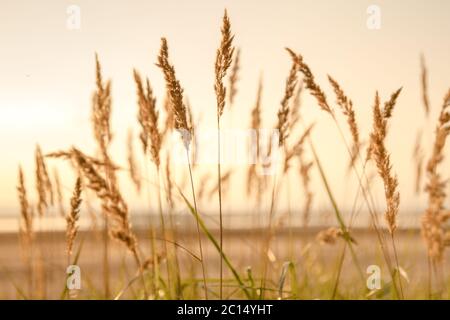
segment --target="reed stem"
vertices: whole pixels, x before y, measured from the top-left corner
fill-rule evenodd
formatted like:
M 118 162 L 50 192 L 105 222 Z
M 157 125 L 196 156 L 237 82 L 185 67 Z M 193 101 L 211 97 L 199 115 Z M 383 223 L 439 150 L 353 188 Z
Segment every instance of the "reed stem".
M 208 291 L 206 278 L 206 274 L 204 262 L 204 258 L 202 244 L 200 231 L 200 227 L 198 219 L 196 219 L 196 223 L 198 239 L 199 250 L 202 269 L 203 282 L 204 284 L 205 299 L 208 300 Z M 195 211 L 198 212 L 197 208 L 197 204 L 194 185 L 190 158 L 189 155 L 189 150 L 186 146 L 186 153 L 188 164 L 190 179 L 191 189 Z

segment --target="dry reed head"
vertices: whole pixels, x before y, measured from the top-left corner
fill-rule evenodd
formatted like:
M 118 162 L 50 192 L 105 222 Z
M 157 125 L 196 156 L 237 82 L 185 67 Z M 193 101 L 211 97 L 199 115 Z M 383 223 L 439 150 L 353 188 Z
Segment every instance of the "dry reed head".
M 427 69 L 426 67 L 424 55 L 422 54 L 420 58 L 421 64 L 421 79 L 422 99 L 425 115 L 428 117 L 430 111 L 430 107 L 428 95 L 428 88 Z
M 420 131 L 417 135 L 415 144 L 413 152 L 413 159 L 415 163 L 416 167 L 415 174 L 415 190 L 416 194 L 419 194 L 422 190 L 421 191 L 422 179 L 422 170 L 424 158 L 424 152 L 421 145 L 421 139 L 422 135 Z
M 239 74 L 240 64 L 240 49 L 237 49 L 235 54 L 234 61 L 229 78 L 229 91 L 228 98 L 230 107 L 233 105 L 235 96 L 236 96 L 237 92 L 237 82 L 239 79 L 238 72 Z
M 389 119 L 392 115 L 392 113 L 397 101 L 397 99 L 402 90 L 402 87 L 392 93 L 389 100 L 385 102 L 383 111 L 380 113 L 382 113 L 382 117 L 386 121 L 383 121 L 384 125 L 378 129 L 381 131 L 379 135 L 385 137 L 387 134 L 387 119 Z M 371 140 L 368 145 L 366 157 L 366 161 L 370 160 L 371 157 L 373 152 L 372 140 Z M 379 100 L 378 91 L 376 99 L 378 99 L 378 103 L 379 105 Z M 382 120 L 381 118 L 380 121 Z
M 108 165 L 109 165 L 110 169 L 113 170 L 118 170 L 122 169 L 122 168 L 110 160 L 109 159 L 109 164 L 108 164 L 104 161 L 94 157 L 84 154 L 84 155 L 90 162 L 93 166 L 97 167 L 102 168 Z M 46 157 L 51 158 L 58 158 L 66 160 L 73 160 L 72 156 L 72 152 L 68 151 L 59 150 L 54 152 L 48 153 L 44 156 Z
M 190 101 L 187 96 L 185 99 L 186 113 L 187 120 L 188 130 L 191 134 L 192 140 L 191 153 L 193 158 L 192 165 L 194 169 L 197 167 L 196 159 L 197 155 L 198 145 L 198 139 L 196 139 L 195 132 L 196 127 L 198 124 L 194 118 L 192 105 L 191 105 Z M 198 119 L 197 122 L 199 121 Z
M 318 241 L 322 244 L 328 244 L 332 245 L 335 244 L 338 239 L 343 236 L 343 232 L 340 228 L 332 227 L 329 228 L 321 231 L 317 234 L 316 239 Z
M 305 199 L 303 209 L 303 214 L 302 218 L 303 226 L 307 227 L 309 223 L 311 210 L 314 196 L 314 194 L 311 189 L 311 184 L 310 171 L 313 165 L 313 161 L 306 161 L 304 158 L 303 153 L 299 153 L 300 171 L 300 176 L 302 180 L 302 183 L 304 191 Z
M 146 80 L 146 87 L 144 88 L 141 78 L 138 72 L 134 69 L 133 73 L 137 89 L 139 112 L 138 110 L 138 121 L 141 126 L 141 132 L 140 137 L 145 154 L 147 151 L 149 139 L 151 143 L 150 152 L 153 160 L 158 168 L 160 164 L 160 153 L 162 142 L 162 137 L 158 127 L 159 112 L 156 109 L 156 99 L 153 94 L 148 78 Z
M 171 159 L 169 151 L 166 156 L 165 176 L 166 178 L 166 192 L 167 200 L 169 204 L 170 208 L 173 208 L 175 203 L 173 197 L 173 186 L 171 170 Z
M 225 106 L 226 90 L 223 79 L 226 75 L 227 71 L 230 66 L 232 62 L 232 58 L 234 50 L 232 43 L 234 36 L 231 35 L 231 25 L 226 10 L 225 10 L 223 19 L 223 23 L 221 31 L 222 35 L 222 38 L 220 46 L 216 53 L 215 70 L 215 83 L 214 87 L 216 95 L 217 105 L 217 114 L 219 118 L 222 114 Z
M 254 134 L 250 143 L 250 147 L 254 153 L 255 157 L 254 158 L 255 163 L 250 164 L 249 168 L 247 172 L 247 181 L 246 185 L 247 189 L 247 195 L 251 195 L 252 191 L 257 190 L 254 186 L 259 184 L 259 178 L 256 171 L 256 166 L 259 160 L 260 154 L 260 134 L 259 130 L 261 126 L 261 103 L 263 87 L 262 75 L 259 80 L 257 94 L 255 104 L 251 112 L 251 122 L 250 127 L 254 130 Z
M 79 219 L 80 207 L 82 201 L 81 196 L 82 187 L 81 186 L 81 180 L 78 176 L 75 185 L 70 203 L 70 212 L 66 219 L 67 226 L 66 227 L 66 234 L 67 254 L 69 258 L 72 254 L 72 251 L 75 239 L 78 232 L 78 228 L 77 223 L 78 219 Z
M 377 167 L 379 174 L 383 181 L 385 192 L 386 205 L 385 218 L 389 230 L 392 235 L 397 227 L 397 223 L 396 219 L 398 214 L 400 198 L 398 190 L 398 181 L 396 176 L 392 172 L 392 166 L 390 160 L 390 156 L 386 149 L 384 141 L 386 137 L 387 128 L 387 120 L 380 107 L 379 95 L 377 91 L 373 111 L 373 130 L 370 136 L 371 142 L 371 152 Z
M 394 107 L 396 104 L 397 99 L 400 94 L 402 90 L 402 87 L 401 87 L 391 95 L 390 99 L 384 104 L 384 118 L 389 118 L 392 116 L 392 112 Z
M 261 104 L 263 88 L 263 85 L 262 76 L 259 81 L 256 99 L 254 107 L 251 112 L 251 127 L 255 132 L 255 140 L 257 141 L 251 141 L 253 142 L 256 148 L 256 156 L 258 159 L 259 155 L 260 140 L 260 136 L 259 129 L 260 131 L 262 121 L 261 116 Z
M 53 204 L 53 190 L 50 178 L 48 173 L 46 164 L 43 157 L 40 147 L 37 144 L 35 153 L 36 175 L 36 188 L 38 196 L 38 204 L 37 206 L 39 215 L 42 216 L 50 204 Z
M 192 132 L 194 132 L 195 128 L 194 122 L 195 122 L 193 114 L 193 110 L 190 102 L 188 98 L 186 96 L 185 102 L 187 119 L 188 129 Z
M 296 61 L 298 58 L 293 52 L 288 49 L 288 51 L 292 57 L 293 61 L 285 86 L 285 92 L 282 100 L 281 101 L 281 106 L 277 114 L 278 120 L 276 128 L 279 133 L 279 146 L 283 145 L 288 136 L 289 121 L 290 107 L 290 101 L 294 93 L 297 84 L 298 76 L 298 64 Z
M 162 37 L 160 52 L 157 65 L 163 72 L 166 84 L 166 86 L 170 99 L 170 103 L 174 117 L 174 128 L 180 132 L 182 136 L 183 142 L 186 148 L 188 148 L 191 140 L 191 133 L 187 121 L 186 108 L 183 101 L 183 90 L 178 80 L 177 80 L 174 67 L 170 64 L 169 59 L 167 40 Z
M 251 164 L 248 169 L 247 171 L 246 190 L 248 196 L 250 196 L 253 192 L 255 189 L 254 190 L 254 185 L 257 184 L 257 180 L 258 178 L 256 170 L 256 164 Z
M 141 188 L 141 182 L 139 170 L 135 157 L 133 143 L 133 133 L 131 129 L 128 131 L 127 144 L 128 157 L 127 158 L 128 162 L 128 166 L 130 177 L 135 186 L 138 193 L 140 192 Z
M 426 170 L 428 178 L 428 182 L 426 186 L 426 190 L 429 196 L 428 207 L 422 219 L 422 234 L 426 242 L 428 249 L 428 253 L 431 259 L 435 262 L 441 262 L 443 257 L 443 252 L 446 246 L 445 229 L 445 223 L 450 217 L 450 212 L 444 208 L 446 182 L 438 172 L 438 167 L 444 158 L 443 152 L 447 137 L 450 133 L 450 88 L 445 96 L 442 108 L 439 117 L 435 140 L 431 156 L 427 164 Z
M 112 227 L 109 234 L 115 239 L 123 242 L 134 255 L 137 255 L 137 240 L 133 232 L 132 233 L 129 217 L 128 208 L 115 182 L 109 183 L 98 173 L 90 159 L 84 155 L 81 151 L 73 147 L 69 152 L 72 158 L 83 176 L 87 181 L 87 187 L 93 191 L 102 202 L 102 207 L 105 213 L 111 217 L 112 221 Z
M 20 226 L 20 231 L 25 240 L 28 245 L 32 238 L 33 231 L 32 218 L 32 214 L 27 197 L 27 194 L 25 184 L 25 180 L 22 168 L 19 166 L 18 180 L 18 184 L 17 189 L 19 200 L 21 213 Z
M 360 142 L 359 133 L 352 101 L 347 97 L 338 82 L 328 75 L 328 79 L 334 90 L 335 94 L 337 98 L 337 105 L 341 108 L 342 112 L 346 118 L 350 131 L 352 138 L 353 145 L 352 146 L 351 158 L 349 167 L 353 166 L 358 156 L 361 144 Z
M 325 94 L 320 87 L 315 81 L 314 75 L 312 73 L 308 65 L 303 61 L 303 57 L 299 54 L 299 55 L 295 54 L 292 50 L 288 49 L 295 61 L 298 65 L 299 71 L 303 74 L 304 78 L 303 80 L 305 83 L 307 88 L 316 99 L 321 109 L 333 115 L 333 112 L 328 103 Z
M 107 153 L 107 149 L 112 139 L 112 135 L 110 126 L 111 108 L 111 82 L 107 81 L 105 85 L 103 82 L 101 70 L 101 65 L 97 54 L 95 55 L 96 63 L 96 90 L 93 95 L 92 102 L 92 118 L 94 137 L 100 149 L 101 153 L 105 156 Z

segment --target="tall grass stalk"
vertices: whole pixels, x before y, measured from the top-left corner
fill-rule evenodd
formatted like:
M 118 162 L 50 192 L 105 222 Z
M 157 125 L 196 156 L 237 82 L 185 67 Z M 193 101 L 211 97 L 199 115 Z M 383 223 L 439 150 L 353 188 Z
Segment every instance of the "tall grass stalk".
M 217 168 L 218 178 L 218 188 L 219 210 L 219 217 L 220 247 L 220 252 L 223 253 L 223 227 L 222 204 L 222 190 L 221 159 L 221 142 L 220 135 L 221 137 L 220 130 L 220 116 L 218 112 L 217 117 L 217 140 L 218 152 L 217 156 L 218 160 Z M 221 256 L 220 261 L 220 267 L 219 273 L 220 271 L 220 294 L 219 296 L 221 300 L 223 297 L 223 261 Z
M 196 219 L 196 222 L 198 241 L 202 271 L 203 281 L 204 287 L 205 299 L 208 300 L 208 290 L 206 278 L 206 272 L 205 268 L 203 251 L 200 230 L 200 224 L 199 219 Z M 188 164 L 189 173 L 190 179 L 190 183 L 193 200 L 195 212 L 198 213 L 197 206 L 196 196 L 192 172 L 192 168 L 188 148 L 186 148 L 186 153 Z
M 264 299 L 264 296 L 267 278 L 268 264 L 269 257 L 268 256 L 270 248 L 270 244 L 272 237 L 272 222 L 274 213 L 275 203 L 275 196 L 277 193 L 278 186 L 277 181 L 277 172 L 274 173 L 273 183 L 271 195 L 269 214 L 266 233 L 267 233 L 265 244 L 263 245 L 262 256 L 263 268 L 261 280 L 260 290 L 260 294 L 259 299 Z
M 161 226 L 162 234 L 164 239 L 167 239 L 168 237 L 164 216 L 162 205 L 161 192 L 161 187 L 160 183 L 161 179 L 160 169 L 160 165 L 156 165 L 155 170 L 156 168 L 156 173 L 158 181 L 157 180 L 158 198 L 158 208 Z M 168 290 L 169 288 L 168 294 L 170 298 L 172 293 L 171 291 L 172 287 L 171 282 L 170 259 L 167 241 L 163 241 L 164 251 L 166 258 L 166 268 L 167 276 Z
M 218 159 L 217 171 L 218 173 L 218 188 L 219 210 L 220 240 L 220 244 L 221 254 L 223 251 L 223 223 L 222 208 L 221 161 L 220 124 L 220 120 L 223 113 L 226 101 L 226 88 L 224 84 L 224 79 L 230 66 L 231 66 L 234 49 L 232 44 L 234 36 L 231 33 L 231 24 L 225 9 L 221 31 L 222 37 L 221 42 L 216 54 L 215 67 L 215 79 L 214 88 L 216 96 L 217 125 Z M 223 299 L 223 262 L 221 257 L 220 262 L 220 291 L 219 298 Z

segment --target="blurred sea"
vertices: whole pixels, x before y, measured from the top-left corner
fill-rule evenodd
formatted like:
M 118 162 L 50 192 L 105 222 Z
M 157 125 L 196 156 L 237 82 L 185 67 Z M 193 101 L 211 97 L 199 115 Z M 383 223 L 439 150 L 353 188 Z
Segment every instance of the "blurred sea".
M 266 228 L 268 223 L 268 214 L 244 213 L 228 213 L 223 215 L 224 228 L 240 230 Z M 33 221 L 35 230 L 46 231 L 60 231 L 65 229 L 66 223 L 65 219 L 57 214 L 53 216 L 46 216 L 41 218 L 35 217 Z M 159 215 L 140 212 L 131 215 L 131 221 L 133 228 L 140 229 L 144 229 L 152 225 L 158 229 L 160 222 Z M 273 217 L 273 226 L 280 228 L 286 228 L 290 225 L 293 229 L 302 227 L 302 217 L 300 213 L 296 212 L 291 214 L 291 218 L 286 214 Z M 0 233 L 13 233 L 19 231 L 19 214 L 3 213 L 0 217 Z M 309 225 L 315 227 L 322 227 L 337 226 L 336 219 L 333 213 L 312 212 Z M 420 228 L 421 212 L 413 212 L 408 214 L 401 213 L 398 218 L 398 227 L 404 229 L 411 229 Z M 192 215 L 187 212 L 180 212 L 171 216 L 178 229 L 188 230 L 189 229 L 195 230 L 196 226 Z M 368 213 L 360 213 L 353 218 L 351 226 L 359 228 L 370 227 L 370 217 Z M 85 215 L 80 217 L 79 224 L 80 230 L 89 230 L 90 226 L 94 223 L 101 225 L 101 220 L 98 216 L 94 221 L 91 217 Z M 219 216 L 216 214 L 203 214 L 202 216 L 205 222 L 211 230 L 217 229 L 219 225 Z M 381 214 L 379 218 L 380 225 L 384 227 L 384 219 Z M 344 217 L 348 226 L 349 217 Z M 170 217 L 166 216 L 167 222 Z

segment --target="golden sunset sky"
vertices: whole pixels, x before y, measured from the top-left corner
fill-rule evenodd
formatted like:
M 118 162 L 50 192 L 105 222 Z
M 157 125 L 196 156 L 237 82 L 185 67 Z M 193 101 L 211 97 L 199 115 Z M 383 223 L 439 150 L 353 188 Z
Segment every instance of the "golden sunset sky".
M 202 126 L 215 127 L 215 97 L 213 88 L 215 52 L 220 41 L 220 28 L 224 7 L 228 10 L 237 47 L 241 48 L 241 69 L 236 102 L 232 109 L 233 115 L 226 109 L 223 126 L 248 128 L 250 111 L 254 103 L 259 75 L 263 74 L 264 84 L 263 102 L 265 127 L 273 128 L 291 61 L 284 48 L 289 47 L 303 55 L 332 104 L 336 109 L 335 98 L 326 77 L 328 73 L 337 79 L 354 103 L 362 137 L 366 141 L 371 128 L 371 112 L 375 91 L 379 90 L 382 101 L 387 100 L 392 92 L 404 86 L 389 127 L 388 148 L 392 152 L 393 169 L 400 179 L 401 209 L 407 211 L 422 207 L 426 198 L 414 196 L 414 165 L 411 157 L 417 133 L 421 128 L 424 132 L 424 145 L 428 153 L 433 140 L 432 133 L 443 97 L 450 85 L 450 2 L 444 0 L 358 1 L 354 0 L 326 1 L 287 0 L 277 1 L 240 0 L 230 1 L 214 0 L 166 1 L 144 0 L 123 1 L 0 0 L 0 147 L 3 153 L 0 162 L 0 213 L 14 213 L 17 207 L 16 185 L 18 163 L 24 167 L 30 194 L 34 192 L 33 185 L 34 171 L 33 156 L 36 142 L 47 152 L 76 145 L 92 155 L 95 149 L 90 126 L 91 95 L 95 85 L 94 54 L 98 52 L 103 68 L 104 78 L 112 78 L 114 144 L 113 156 L 125 165 L 125 144 L 127 130 L 131 127 L 138 133 L 136 118 L 137 108 L 132 69 L 136 68 L 149 77 L 161 106 L 164 90 L 162 74 L 155 64 L 162 35 L 168 39 L 171 60 L 193 108 L 194 116 L 202 119 Z M 313 137 L 339 203 L 344 207 L 351 206 L 357 185 L 352 175 L 346 176 L 348 156 L 334 124 L 305 91 L 302 112 L 307 122 L 316 122 Z M 420 79 L 420 53 L 425 55 L 429 78 L 429 94 L 432 110 L 430 118 L 426 121 L 421 100 Z M 237 170 L 233 181 L 236 185 L 229 196 L 235 208 L 249 208 L 241 188 L 246 172 Z M 378 5 L 381 10 L 381 29 L 372 31 L 367 26 L 369 5 Z M 317 174 L 313 173 L 313 187 L 316 193 L 316 210 L 329 208 Z M 80 6 L 80 30 L 70 30 L 67 26 L 69 5 Z M 73 177 L 63 172 L 67 168 L 52 160 L 48 167 L 58 166 L 66 191 L 71 192 Z M 126 191 L 132 187 L 127 178 L 123 176 L 125 196 L 136 206 L 141 202 Z M 292 187 L 297 189 L 293 194 L 301 194 L 296 175 L 292 173 Z M 347 132 L 345 120 L 341 119 L 343 128 Z M 381 189 L 378 198 L 382 206 Z M 134 148 L 140 151 L 137 141 Z

